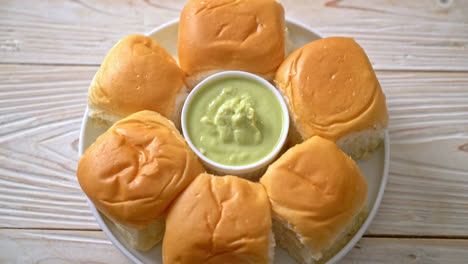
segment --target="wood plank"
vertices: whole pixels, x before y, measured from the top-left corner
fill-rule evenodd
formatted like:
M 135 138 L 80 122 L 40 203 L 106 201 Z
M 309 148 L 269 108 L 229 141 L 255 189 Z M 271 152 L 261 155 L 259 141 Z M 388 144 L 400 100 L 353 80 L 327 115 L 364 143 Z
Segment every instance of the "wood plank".
M 0 230 L 0 263 L 132 263 L 110 243 L 101 231 L 70 231 L 48 230 L 5 230 Z M 415 239 L 381 238 L 364 237 L 358 243 L 340 263 L 346 264 L 351 263 L 444 263 L 448 264 L 463 263 L 468 256 L 468 240 L 452 239 Z
M 453 70 L 462 71 L 468 70 L 468 5 L 468 1 L 395 1 L 381 0 L 369 2 L 364 0 L 323 0 L 311 2 L 306 0 L 282 0 L 287 15 L 302 22 L 329 36 L 340 35 L 355 37 L 367 52 L 376 69 L 382 70 L 403 69 L 441 71 Z M 147 0 L 113 1 L 63 0 L 40 1 L 32 5 L 27 1 L 11 1 L 4 1 L 0 7 L 0 62 L 9 63 L 87 64 L 94 65 L 100 64 L 109 48 L 119 39 L 126 34 L 147 32 L 155 27 L 178 17 L 186 0 L 165 1 Z
M 78 139 L 82 116 L 86 105 L 87 88 L 98 67 L 47 67 L 41 66 L 1 65 L 0 70 L 0 223 L 1 227 L 74 228 L 99 229 L 89 208 L 75 176 L 78 157 Z
M 101 263 L 114 263 L 116 264 L 131 263 L 125 256 L 118 251 L 105 236 L 103 232 L 99 231 L 67 231 L 45 230 L 6 230 L 0 230 L 0 263 L 10 264 L 17 263 Z
M 55 228 L 74 229 L 78 228 L 99 229 L 89 209 L 75 177 L 77 162 L 77 146 L 81 119 L 86 103 L 86 93 L 89 83 L 98 67 L 92 66 L 0 65 L 0 227 L 21 228 Z M 422 72 L 384 72 L 377 73 L 386 94 L 390 114 L 391 158 L 389 183 L 379 212 L 367 234 L 450 236 L 468 236 L 468 151 L 468 73 Z
M 357 244 L 340 263 L 357 263 L 361 264 L 388 263 L 447 263 L 451 263 L 456 264 L 465 263 L 468 256 L 468 240 L 456 239 L 424 239 L 390 238 L 378 238 L 364 237 Z
M 367 233 L 372 234 L 431 235 L 453 235 L 466 236 L 468 232 L 467 220 L 468 216 L 468 153 L 464 147 L 468 142 L 468 74 L 464 73 L 385 72 L 377 74 L 387 95 L 390 118 L 389 130 L 391 140 L 390 173 L 384 198 L 378 213 Z

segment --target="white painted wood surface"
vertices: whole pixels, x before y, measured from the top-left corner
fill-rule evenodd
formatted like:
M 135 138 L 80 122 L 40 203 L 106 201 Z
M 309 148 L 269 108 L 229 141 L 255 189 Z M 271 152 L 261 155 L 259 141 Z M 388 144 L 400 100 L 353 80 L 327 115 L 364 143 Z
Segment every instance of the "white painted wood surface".
M 376 69 L 447 70 L 468 70 L 468 17 L 467 13 L 468 1 L 446 0 L 422 0 L 414 1 L 392 0 L 356 0 L 282 0 L 287 15 L 305 23 L 328 35 L 339 35 L 352 36 L 364 47 Z M 159 1 L 155 0 L 132 0 L 124 1 L 102 0 L 98 1 L 82 0 L 61 0 L 39 1 L 26 1 L 2 0 L 0 7 L 1 35 L 0 56 L 4 62 L 17 63 L 100 64 L 107 51 L 115 42 L 126 34 L 146 32 L 172 19 L 177 19 L 186 0 Z
M 78 134 L 82 115 L 86 105 L 87 86 L 107 51 L 120 37 L 130 33 L 143 33 L 178 16 L 185 0 L 169 1 L 148 0 L 144 1 L 94 1 L 84 0 L 16 1 L 0 0 L 0 263 L 70 263 L 82 262 L 105 263 L 129 263 L 105 238 L 94 219 L 76 180 Z M 321 31 L 327 35 L 354 36 L 368 53 L 386 94 L 390 114 L 391 158 L 389 182 L 381 207 L 365 237 L 342 263 L 464 263 L 468 255 L 468 1 L 445 0 L 407 1 L 388 0 L 368 1 L 289 1 L 283 1 L 287 15 Z
M 130 264 L 129 260 L 110 243 L 102 232 L 90 231 L 50 230 L 0 230 L 0 263 L 10 264 L 19 263 L 95 263 Z M 468 241 L 460 239 L 417 239 L 365 237 L 361 239 L 354 248 L 341 263 L 345 264 L 362 263 L 366 264 L 385 263 L 464 263 L 460 261 L 468 258 Z M 22 253 L 19 257 L 18 252 Z

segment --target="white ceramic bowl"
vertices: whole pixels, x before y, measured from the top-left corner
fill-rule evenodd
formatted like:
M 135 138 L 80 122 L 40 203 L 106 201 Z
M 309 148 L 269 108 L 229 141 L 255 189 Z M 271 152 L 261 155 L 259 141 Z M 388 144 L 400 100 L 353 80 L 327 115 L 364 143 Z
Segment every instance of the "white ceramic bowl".
M 210 171 L 219 175 L 234 175 L 248 178 L 257 176 L 257 174 L 267 167 L 277 156 L 283 147 L 286 141 L 289 128 L 289 116 L 286 104 L 277 89 L 270 83 L 264 79 L 256 75 L 247 72 L 239 71 L 223 71 L 210 76 L 198 84 L 191 92 L 188 96 L 183 106 L 181 118 L 182 130 L 185 138 L 188 144 L 201 160 L 202 162 Z M 280 103 L 283 114 L 282 121 L 283 125 L 280 137 L 273 151 L 260 160 L 251 164 L 236 166 L 225 165 L 214 161 L 202 154 L 194 145 L 189 136 L 186 123 L 187 119 L 189 106 L 200 90 L 203 90 L 206 85 L 216 80 L 223 79 L 230 77 L 236 77 L 253 80 L 261 84 L 274 94 Z
M 387 182 L 389 161 L 390 144 L 388 132 L 386 132 L 384 143 L 381 147 L 371 154 L 368 160 L 361 160 L 356 162 L 358 166 L 365 176 L 368 184 L 368 200 L 367 205 L 370 210 L 369 215 L 359 230 L 354 236 L 339 252 L 326 262 L 326 264 L 332 264 L 336 263 L 344 257 L 355 245 L 366 231 L 376 214 L 382 199 Z M 97 210 L 93 204 L 89 201 L 90 208 L 101 228 L 108 238 L 128 259 L 137 264 L 162 264 L 161 244 L 156 246 L 148 252 L 143 252 L 133 249 L 120 234 L 112 222 Z M 158 27 L 151 31 L 147 35 L 158 41 L 172 56 L 177 57 L 177 50 L 178 20 L 174 20 Z M 317 39 L 324 38 L 321 34 L 305 25 L 290 18 L 286 18 L 286 24 L 289 34 L 289 38 L 292 43 L 297 48 Z M 80 157 L 84 152 L 105 130 L 94 126 L 92 120 L 87 117 L 87 109 L 84 115 L 80 133 L 79 150 Z M 277 247 L 275 251 L 275 264 L 291 264 L 296 263 L 288 254 L 285 250 Z

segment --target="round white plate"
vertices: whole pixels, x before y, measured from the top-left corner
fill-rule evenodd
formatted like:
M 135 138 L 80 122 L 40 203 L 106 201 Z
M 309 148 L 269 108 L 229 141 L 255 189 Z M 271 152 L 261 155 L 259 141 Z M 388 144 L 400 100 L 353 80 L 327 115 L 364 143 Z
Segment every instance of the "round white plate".
M 387 180 L 389 160 L 389 137 L 386 131 L 384 144 L 377 151 L 373 152 L 368 160 L 358 161 L 357 164 L 364 174 L 368 183 L 368 206 L 371 210 L 369 216 L 359 230 L 343 249 L 327 262 L 327 264 L 335 263 L 344 257 L 353 247 L 362 236 L 370 224 L 376 213 L 382 199 Z M 113 223 L 104 216 L 98 212 L 93 204 L 89 202 L 90 207 L 100 226 L 104 232 L 114 245 L 126 256 L 133 262 L 139 264 L 162 264 L 161 247 L 161 243 L 148 252 L 141 252 L 132 248 L 119 233 Z M 148 33 L 147 35 L 158 41 L 171 54 L 177 58 L 177 52 L 178 20 L 175 20 L 161 26 Z M 322 38 L 321 34 L 300 23 L 288 18 L 287 17 L 286 23 L 291 41 L 297 48 L 312 41 Z M 87 109 L 84 115 L 80 134 L 79 151 L 79 156 L 105 131 L 101 128 L 93 127 L 93 122 L 87 118 Z M 293 259 L 283 250 L 277 247 L 275 254 L 275 264 L 286 264 L 295 263 Z

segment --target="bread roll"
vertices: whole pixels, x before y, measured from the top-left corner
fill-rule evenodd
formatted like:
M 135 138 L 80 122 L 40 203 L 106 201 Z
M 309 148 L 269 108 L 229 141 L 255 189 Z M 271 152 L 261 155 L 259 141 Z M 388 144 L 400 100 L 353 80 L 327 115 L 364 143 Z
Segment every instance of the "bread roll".
M 271 228 L 271 216 L 270 205 L 264 189 L 260 184 L 232 176 L 218 177 L 207 174 L 200 174 L 175 201 L 168 212 L 166 220 L 167 226 L 163 242 L 163 264 L 170 264 L 252 264 L 273 263 L 274 240 Z
M 277 86 L 282 93 L 289 107 L 291 119 L 290 140 L 291 146 L 316 135 L 335 141 L 343 151 L 355 158 L 359 158 L 376 148 L 383 139 L 388 120 L 388 115 L 384 95 L 373 69 L 364 51 L 352 38 L 338 37 L 331 37 L 312 42 L 298 49 L 288 56 L 278 69 L 275 79 Z
M 116 123 L 96 140 L 85 152 L 78 162 L 77 177 L 83 190 L 99 211 L 115 223 L 124 236 L 134 248 L 141 250 L 147 250 L 162 239 L 164 227 L 163 215 L 171 202 L 197 175 L 204 171 L 202 166 L 183 138 L 170 121 L 156 112 L 148 111 L 142 111 L 131 115 Z
M 178 41 L 178 55 L 181 68 L 188 76 L 188 83 L 191 88 L 199 82 L 210 75 L 220 71 L 229 70 L 237 70 L 249 72 L 259 75 L 268 80 L 272 80 L 278 67 L 284 59 L 285 39 L 285 27 L 284 10 L 281 4 L 273 0 L 213 0 L 209 1 L 203 0 L 189 0 L 182 11 L 180 18 Z
M 180 125 L 180 112 L 184 101 L 189 92 L 186 87 L 184 74 L 173 57 L 161 46 L 154 40 L 149 37 L 141 35 L 129 35 L 120 40 L 108 53 L 91 83 L 88 94 L 89 116 L 104 123 L 111 124 L 133 113 L 143 110 L 151 110 L 159 113 L 174 122 L 179 129 Z
M 337 252 L 359 228 L 366 217 L 367 184 L 364 176 L 351 158 L 341 151 L 334 142 L 315 136 L 291 148 L 269 167 L 260 182 L 265 188 L 272 206 L 275 236 L 279 245 L 287 249 L 290 254 L 300 263 L 305 264 L 321 263 Z

